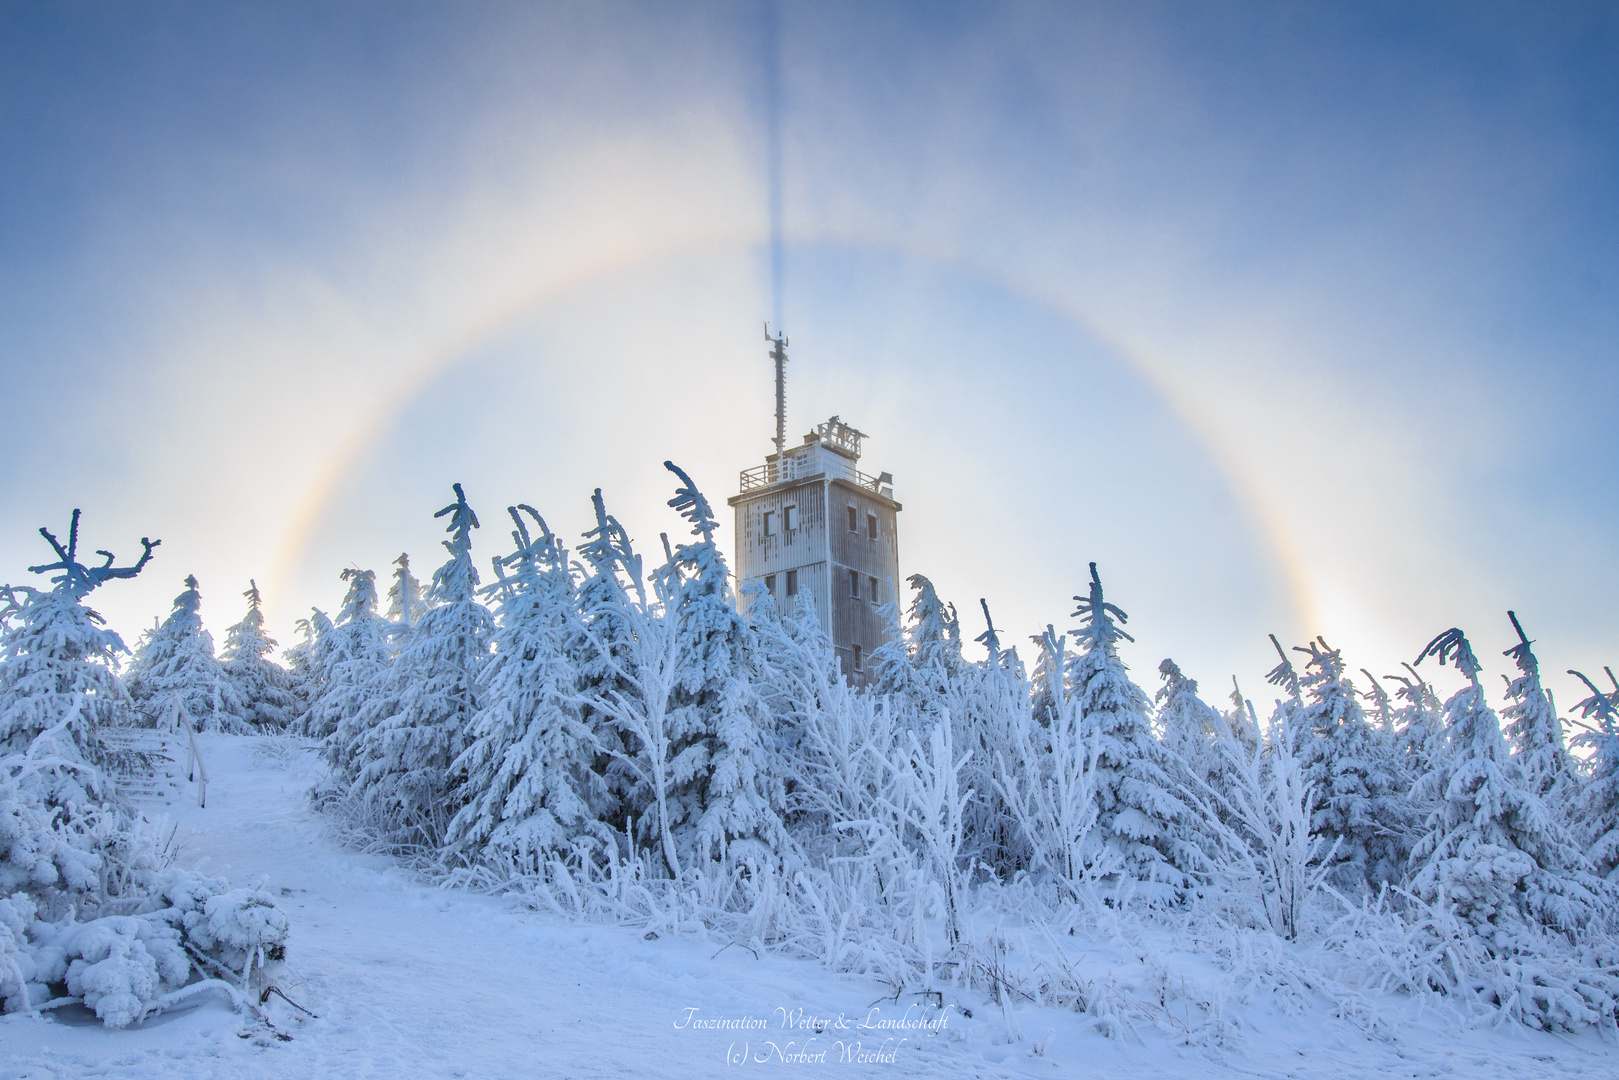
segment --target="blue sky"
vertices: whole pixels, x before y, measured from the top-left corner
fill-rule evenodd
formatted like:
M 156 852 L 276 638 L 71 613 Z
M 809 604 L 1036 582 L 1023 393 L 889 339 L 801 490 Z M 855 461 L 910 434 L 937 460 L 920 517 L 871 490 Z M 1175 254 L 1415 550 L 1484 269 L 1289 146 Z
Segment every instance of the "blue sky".
M 1380 675 L 1453 623 L 1498 656 L 1517 609 L 1551 672 L 1619 661 L 1614 402 L 1619 332 L 1619 9 L 1612 5 L 786 5 L 778 10 L 789 423 L 796 434 L 835 411 L 869 433 L 867 471 L 892 470 L 902 502 L 901 570 L 928 573 L 975 625 L 980 595 L 1017 637 L 1067 618 L 1094 558 L 1139 641 L 1127 654 L 1143 682 L 1172 654 L 1216 696 L 1234 673 L 1263 705 L 1271 630 L 1290 643 L 1318 633 Z M 649 552 L 673 525 L 662 460 L 682 462 L 718 503 L 769 447 L 771 396 L 759 321 L 770 314 L 766 10 L 759 5 L 62 5 L 10 5 L 0 12 L 0 277 L 0 580 L 22 580 L 44 549 L 34 530 L 83 506 L 88 540 L 125 554 L 146 534 L 165 542 L 141 580 L 109 586 L 96 602 L 130 640 L 195 571 L 216 634 L 237 617 L 247 578 L 257 577 L 283 640 L 309 605 L 336 606 L 339 570 L 411 552 L 423 577 L 438 560 L 435 512 L 460 480 L 484 519 L 483 554 L 499 551 L 504 505 L 526 500 L 576 537 L 596 485 Z

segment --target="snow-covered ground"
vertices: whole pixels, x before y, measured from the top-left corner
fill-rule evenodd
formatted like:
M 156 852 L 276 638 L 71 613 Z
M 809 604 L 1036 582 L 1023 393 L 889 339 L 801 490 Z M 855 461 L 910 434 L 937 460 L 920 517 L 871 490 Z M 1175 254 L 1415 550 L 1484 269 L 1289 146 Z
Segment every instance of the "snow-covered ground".
M 180 860 L 248 886 L 262 878 L 292 919 L 293 937 L 277 986 L 319 1018 L 305 1018 L 273 996 L 266 1007 L 286 1039 L 278 1039 L 213 997 L 126 1030 L 107 1030 L 82 1010 L 0 1020 L 0 1077 L 590 1077 L 601 1076 L 698 1077 L 786 1072 L 955 1077 L 1310 1076 L 1514 1077 L 1619 1075 L 1619 1047 L 1596 1036 L 1536 1033 L 1519 1027 L 1462 1031 L 1407 1001 L 1370 1001 L 1375 1035 L 1310 994 L 1237 995 L 1188 1024 L 1196 1036 L 1177 1038 L 1173 994 L 1159 1023 L 1125 1017 L 1107 1032 L 1096 1016 L 1023 1005 L 1007 1017 L 979 993 L 945 997 L 944 1017 L 915 999 L 884 1000 L 885 988 L 869 980 L 835 975 L 818 965 L 690 937 L 648 939 L 634 927 L 576 923 L 515 907 L 508 901 L 436 888 L 382 858 L 357 855 L 336 843 L 305 803 L 313 769 L 306 753 L 264 754 L 274 741 L 216 735 L 203 740 L 210 776 L 206 810 L 181 797 L 168 809 L 181 837 Z M 1121 983 L 1138 978 L 1143 959 L 1118 941 L 1075 939 L 1073 950 L 1094 977 L 1116 959 Z M 1168 967 L 1172 979 L 1201 978 L 1218 988 L 1219 971 L 1183 957 Z

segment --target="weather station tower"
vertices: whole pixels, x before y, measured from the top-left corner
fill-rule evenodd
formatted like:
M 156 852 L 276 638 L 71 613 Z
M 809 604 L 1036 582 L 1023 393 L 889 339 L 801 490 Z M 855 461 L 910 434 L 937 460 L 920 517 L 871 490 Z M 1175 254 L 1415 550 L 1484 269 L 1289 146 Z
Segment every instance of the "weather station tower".
M 739 493 L 728 500 L 736 513 L 737 577 L 758 579 L 782 607 L 794 600 L 812 602 L 851 684 L 864 684 L 871 675 L 871 652 L 888 638 L 888 625 L 879 614 L 880 607 L 894 599 L 898 573 L 897 514 L 902 507 L 894 498 L 892 474 L 884 472 L 873 478 L 858 469 L 864 435 L 835 415 L 803 437 L 801 445 L 786 447 L 785 380 L 788 339 L 782 334 L 772 337 L 765 331 L 775 369 L 775 452 L 766 456 L 764 464 L 741 471 Z

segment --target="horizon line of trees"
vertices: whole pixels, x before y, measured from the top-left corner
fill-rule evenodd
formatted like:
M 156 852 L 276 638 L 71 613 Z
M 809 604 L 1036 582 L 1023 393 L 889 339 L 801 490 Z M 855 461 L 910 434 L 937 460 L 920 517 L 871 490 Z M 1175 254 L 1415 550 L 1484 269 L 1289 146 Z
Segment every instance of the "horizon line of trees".
M 806 597 L 783 609 L 755 582 L 731 583 L 710 505 L 682 470 L 667 462 L 690 534 L 649 570 L 596 491 L 594 525 L 570 553 L 531 506 L 509 507 L 511 545 L 482 580 L 471 555 L 479 522 L 459 484 L 445 508 L 447 558 L 424 587 L 399 557 L 383 612 L 374 571 L 345 569 L 346 594 L 334 620 L 315 610 L 281 666 L 273 661 L 256 590 L 216 661 L 190 577 L 169 618 L 143 638 L 123 679 L 142 724 L 293 733 L 318 740 L 327 771 L 311 798 L 364 842 L 436 866 L 544 889 L 622 889 L 625 878 L 717 895 L 716 910 L 758 906 L 764 881 L 777 881 L 775 934 L 837 965 L 872 955 L 870 938 L 886 935 L 905 956 L 930 955 L 922 916 L 940 919 L 949 949 L 963 945 L 974 890 L 987 882 L 1034 882 L 1059 901 L 1176 909 L 1208 904 L 1291 940 L 1310 930 L 1313 904 L 1388 904 L 1437 955 L 1462 940 L 1512 987 L 1439 964 L 1421 988 L 1480 995 L 1543 1027 L 1612 1021 L 1619 1012 L 1619 681 L 1579 702 L 1572 748 L 1521 625 L 1501 713 L 1492 708 L 1476 654 L 1459 628 L 1436 635 L 1402 674 L 1356 686 L 1341 654 L 1320 638 L 1280 655 L 1266 679 L 1282 694 L 1265 722 L 1237 686 L 1220 709 L 1168 658 L 1152 695 L 1135 682 L 1117 652 L 1128 618 L 1106 595 L 1095 563 L 1068 632 L 1049 627 L 1033 641 L 1032 666 L 1001 640 L 984 605 L 983 659 L 967 659 L 958 613 L 918 574 L 904 624 L 894 604 L 872 686 L 851 688 Z M 1427 661 L 1456 669 L 1464 686 L 1442 701 L 1418 668 Z

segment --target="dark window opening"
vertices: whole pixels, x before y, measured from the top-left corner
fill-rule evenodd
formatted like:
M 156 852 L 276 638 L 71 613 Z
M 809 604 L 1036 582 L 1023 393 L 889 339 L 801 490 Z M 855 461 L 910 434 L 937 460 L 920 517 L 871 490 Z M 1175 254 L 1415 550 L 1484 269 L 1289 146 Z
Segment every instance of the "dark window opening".
M 764 582 L 765 588 L 774 598 L 776 591 L 776 576 L 772 574 L 764 576 Z
M 775 513 L 772 511 L 766 511 L 763 515 L 763 528 L 762 532 L 763 536 L 767 537 L 775 535 Z
M 786 506 L 783 511 L 784 518 L 783 522 L 785 531 L 794 531 L 798 526 L 798 516 L 796 506 Z
M 858 513 L 855 506 L 847 506 L 848 526 L 849 532 L 854 533 L 858 533 L 858 527 L 857 523 Z
M 789 569 L 786 573 L 786 595 L 790 597 L 798 595 L 798 571 Z
M 867 531 L 868 539 L 875 541 L 878 537 L 878 520 L 876 514 L 867 513 Z
M 869 591 L 869 597 L 873 603 L 878 602 L 879 598 L 878 579 L 874 577 L 868 577 Z
M 860 595 L 859 586 L 859 573 L 853 570 L 848 571 L 849 579 L 850 597 L 858 599 Z
M 860 645 L 856 644 L 852 646 L 852 667 L 855 672 L 859 672 L 863 670 L 862 665 L 862 650 Z

